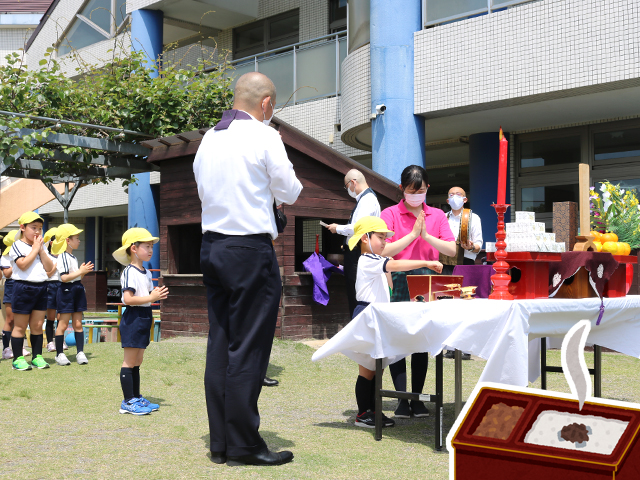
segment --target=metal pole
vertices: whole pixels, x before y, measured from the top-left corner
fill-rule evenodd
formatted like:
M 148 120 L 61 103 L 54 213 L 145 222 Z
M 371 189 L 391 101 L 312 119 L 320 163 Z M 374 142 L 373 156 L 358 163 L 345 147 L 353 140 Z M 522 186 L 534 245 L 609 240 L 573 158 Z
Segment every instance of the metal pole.
M 65 182 L 64 205 L 63 203 L 64 213 L 64 224 L 68 223 L 68 219 L 69 195 L 69 182 Z
M 337 96 L 340 90 L 340 50 L 339 39 L 337 35 L 336 34 L 335 40 L 336 50 L 335 48 L 336 62 L 336 96 Z
M 297 97 L 297 65 L 296 48 L 294 45 L 293 52 L 293 105 L 296 105 Z

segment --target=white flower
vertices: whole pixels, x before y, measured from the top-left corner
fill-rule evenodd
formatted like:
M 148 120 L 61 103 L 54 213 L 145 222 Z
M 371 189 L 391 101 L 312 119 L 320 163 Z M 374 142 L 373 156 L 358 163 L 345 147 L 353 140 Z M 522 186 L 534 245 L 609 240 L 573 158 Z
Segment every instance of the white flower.
M 607 188 L 606 190 L 606 185 L 604 184 L 602 184 L 600 188 L 601 193 L 602 192 L 606 192 Z
M 620 190 L 620 195 L 623 195 L 625 192 L 625 190 L 623 189 Z
M 605 211 L 607 211 L 612 204 L 612 202 L 610 201 L 605 201 L 603 206 Z
M 603 264 L 600 264 L 597 269 L 597 272 L 598 278 L 602 278 L 603 276 L 604 269 Z
M 556 273 L 553 278 L 553 286 L 554 288 L 558 285 L 561 280 L 562 277 L 561 277 L 560 273 Z
M 611 195 L 610 192 L 606 191 L 608 192 L 603 193 L 602 198 L 605 199 L 609 199 Z

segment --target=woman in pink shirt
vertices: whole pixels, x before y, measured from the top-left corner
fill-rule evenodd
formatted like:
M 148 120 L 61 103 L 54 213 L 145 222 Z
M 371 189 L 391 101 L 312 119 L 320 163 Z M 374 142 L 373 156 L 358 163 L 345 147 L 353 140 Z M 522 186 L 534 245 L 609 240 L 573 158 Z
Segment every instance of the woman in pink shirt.
M 424 168 L 416 165 L 405 167 L 401 175 L 401 189 L 405 197 L 398 204 L 382 211 L 381 217 L 395 235 L 386 241 L 393 242 L 402 239 L 404 244 L 408 238 L 412 239 L 405 248 L 394 255 L 393 259 L 430 260 L 438 260 L 440 253 L 450 256 L 455 255 L 456 249 L 455 238 L 452 233 L 445 213 L 441 210 L 427 206 L 425 202 L 428 186 L 428 176 Z M 426 268 L 402 272 L 393 272 L 393 293 L 390 302 L 410 301 L 406 275 L 426 275 L 438 273 Z M 428 353 L 413 353 L 412 358 L 412 393 L 422 393 L 428 366 Z M 416 417 L 427 417 L 429 413 L 423 402 L 400 400 L 395 411 L 396 418 L 410 418 L 412 413 Z M 407 391 L 406 361 L 403 359 L 389 366 L 395 389 L 399 391 Z M 417 235 L 415 225 L 418 221 L 422 225 L 421 234 Z

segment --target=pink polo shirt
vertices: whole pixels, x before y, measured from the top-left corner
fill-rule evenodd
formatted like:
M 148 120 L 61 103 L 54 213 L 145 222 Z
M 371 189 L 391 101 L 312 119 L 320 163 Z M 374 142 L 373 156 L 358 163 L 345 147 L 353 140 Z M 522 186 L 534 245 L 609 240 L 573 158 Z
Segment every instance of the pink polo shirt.
M 388 228 L 394 232 L 394 236 L 386 241 L 392 242 L 402 238 L 411 232 L 416 221 L 416 217 L 406 209 L 404 198 L 396 205 L 387 208 L 381 212 L 381 217 L 385 222 Z M 426 231 L 431 235 L 444 241 L 455 241 L 455 238 L 450 228 L 446 215 L 442 210 L 430 207 L 423 203 L 423 209 L 425 213 L 425 217 Z M 439 252 L 420 237 L 411 243 L 403 250 L 396 255 L 393 259 L 426 260 L 431 261 L 438 260 L 439 256 Z

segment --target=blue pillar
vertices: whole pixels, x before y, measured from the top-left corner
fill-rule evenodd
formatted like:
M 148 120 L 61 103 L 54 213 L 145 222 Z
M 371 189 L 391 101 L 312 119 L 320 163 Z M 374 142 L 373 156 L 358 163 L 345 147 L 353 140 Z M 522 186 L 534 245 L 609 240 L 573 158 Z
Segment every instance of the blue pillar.
M 145 52 L 148 59 L 147 67 L 150 71 L 149 74 L 151 78 L 158 77 L 158 72 L 156 62 L 161 55 L 163 50 L 163 11 L 157 10 L 146 10 L 136 10 L 131 13 L 131 47 L 133 51 L 141 51 Z
M 372 169 L 399 184 L 401 171 L 407 166 L 414 164 L 425 166 L 424 118 L 414 115 L 414 32 L 421 30 L 421 0 L 371 0 L 370 20 L 371 110 L 374 114 L 376 105 L 383 104 L 387 107 L 385 113 L 372 121 Z
M 163 46 L 163 12 L 158 10 L 134 10 L 131 15 L 131 42 L 133 51 L 141 50 L 145 52 L 149 62 L 147 66 L 150 77 L 154 78 L 158 76 L 157 67 L 155 63 L 162 54 Z M 128 208 L 128 228 L 137 227 L 146 228 L 152 235 L 159 236 L 158 205 L 157 187 L 150 185 L 150 173 L 136 173 L 137 183 L 129 185 L 128 192 L 129 197 Z M 155 269 L 159 268 L 159 248 L 156 246 L 151 260 L 147 266 Z
M 497 230 L 497 214 L 491 205 L 497 201 L 497 185 L 499 162 L 499 132 L 473 134 L 469 136 L 469 152 L 470 200 L 472 211 L 481 217 L 484 242 L 495 242 L 495 234 Z M 510 169 L 507 168 L 507 182 L 506 203 L 510 204 Z M 507 209 L 504 221 L 508 222 L 511 215 L 511 210 L 516 206 L 512 206 Z M 509 134 L 505 132 L 505 138 L 509 141 Z

